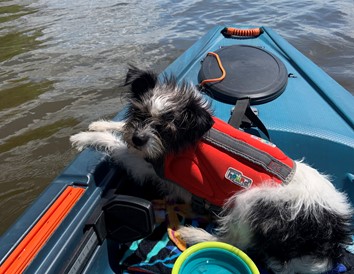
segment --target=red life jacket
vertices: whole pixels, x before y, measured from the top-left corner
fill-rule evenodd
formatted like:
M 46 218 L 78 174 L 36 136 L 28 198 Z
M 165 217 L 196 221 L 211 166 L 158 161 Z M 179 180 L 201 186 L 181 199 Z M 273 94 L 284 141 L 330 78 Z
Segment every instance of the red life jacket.
M 190 148 L 176 155 L 169 155 L 165 161 L 164 173 L 165 177 L 181 186 L 196 196 L 216 206 L 221 207 L 229 197 L 238 191 L 256 186 L 261 183 L 267 180 L 271 180 L 280 184 L 289 182 L 292 178 L 295 168 L 295 163 L 273 144 L 263 139 L 236 129 L 230 125 L 215 117 L 213 127 L 197 145 L 196 147 Z

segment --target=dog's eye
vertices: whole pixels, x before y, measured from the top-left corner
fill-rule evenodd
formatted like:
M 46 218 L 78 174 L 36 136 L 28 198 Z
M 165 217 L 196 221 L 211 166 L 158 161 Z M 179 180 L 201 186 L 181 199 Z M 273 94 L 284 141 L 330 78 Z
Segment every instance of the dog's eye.
M 155 126 L 154 126 L 157 132 L 159 132 L 161 134 L 165 129 L 165 127 L 161 124 L 155 124 Z
M 154 126 L 156 130 L 160 135 L 163 134 L 168 134 L 175 133 L 176 131 L 176 125 L 175 127 L 174 123 L 164 123 L 162 124 L 155 124 L 155 126 Z

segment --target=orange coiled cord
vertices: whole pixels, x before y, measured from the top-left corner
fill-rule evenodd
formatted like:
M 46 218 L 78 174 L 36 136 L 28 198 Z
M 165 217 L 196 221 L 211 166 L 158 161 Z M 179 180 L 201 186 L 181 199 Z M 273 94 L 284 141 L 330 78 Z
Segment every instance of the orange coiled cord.
M 222 73 L 221 77 L 208 79 L 203 80 L 200 84 L 200 86 L 202 86 L 207 83 L 218 82 L 223 81 L 226 76 L 226 72 L 223 66 L 220 58 L 218 54 L 213 52 L 209 52 L 208 55 L 211 55 L 215 57 L 217 61 L 219 67 Z
M 263 33 L 263 31 L 261 28 L 245 29 L 241 29 L 229 27 L 225 27 L 222 31 L 222 35 L 223 34 L 226 36 L 230 36 L 249 37 L 256 37 Z

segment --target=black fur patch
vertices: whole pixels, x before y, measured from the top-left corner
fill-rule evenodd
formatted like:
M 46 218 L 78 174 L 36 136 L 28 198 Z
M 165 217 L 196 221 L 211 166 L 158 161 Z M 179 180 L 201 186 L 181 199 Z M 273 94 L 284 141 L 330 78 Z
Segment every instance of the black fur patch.
M 131 97 L 136 99 L 140 99 L 141 95 L 148 91 L 149 90 L 154 88 L 157 82 L 157 75 L 154 73 L 150 71 L 144 71 L 137 68 L 131 65 L 126 76 L 125 86 L 126 85 L 131 85 Z
M 249 218 L 254 238 L 255 247 L 250 251 L 259 259 L 273 258 L 283 263 L 293 258 L 309 255 L 319 258 L 327 258 L 334 261 L 340 257 L 342 248 L 341 244 L 348 244 L 350 241 L 350 220 L 351 216 L 340 216 L 326 209 L 318 207 L 314 210 L 315 214 L 312 214 L 302 209 L 296 219 L 291 219 L 289 206 L 285 201 L 282 205 L 277 202 L 262 199 L 257 201 Z

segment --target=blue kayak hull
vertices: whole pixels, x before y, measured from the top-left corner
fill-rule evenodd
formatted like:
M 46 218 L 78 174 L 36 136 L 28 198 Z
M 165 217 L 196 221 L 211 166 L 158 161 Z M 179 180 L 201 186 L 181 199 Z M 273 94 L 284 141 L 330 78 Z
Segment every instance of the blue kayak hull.
M 258 38 L 242 39 L 227 38 L 220 33 L 224 27 L 218 26 L 212 29 L 163 71 L 163 75 L 173 75 L 180 81 L 185 80 L 197 85 L 202 61 L 208 53 L 226 46 L 237 45 L 249 45 L 262 48 L 278 57 L 284 64 L 289 74 L 288 83 L 283 93 L 275 99 L 267 103 L 256 105 L 259 117 L 267 128 L 274 143 L 293 159 L 302 159 L 322 172 L 330 175 L 336 187 L 346 192 L 354 205 L 354 97 L 317 66 L 272 30 L 262 26 L 263 32 Z M 106 190 L 119 183 L 120 174 L 116 167 L 110 165 L 105 155 L 87 148 L 57 177 L 23 215 L 0 239 L 0 265 L 2 265 L 22 240 L 67 186 L 74 186 L 83 188 L 85 192 L 34 257 L 28 263 L 26 267 L 27 273 L 59 273 L 65 264 L 72 263 L 72 255 L 84 237 L 85 227 L 92 214 L 101 204 L 102 197 Z M 87 257 L 83 256 L 83 264 L 76 267 L 85 273 L 115 273 L 118 268 L 118 259 L 114 258 L 119 245 L 109 240 L 99 240 L 97 235 L 92 234 L 93 239 L 87 247 Z M 234 105 L 211 99 L 214 115 L 228 122 Z M 114 119 L 118 120 L 122 118 L 123 113 L 119 113 Z

